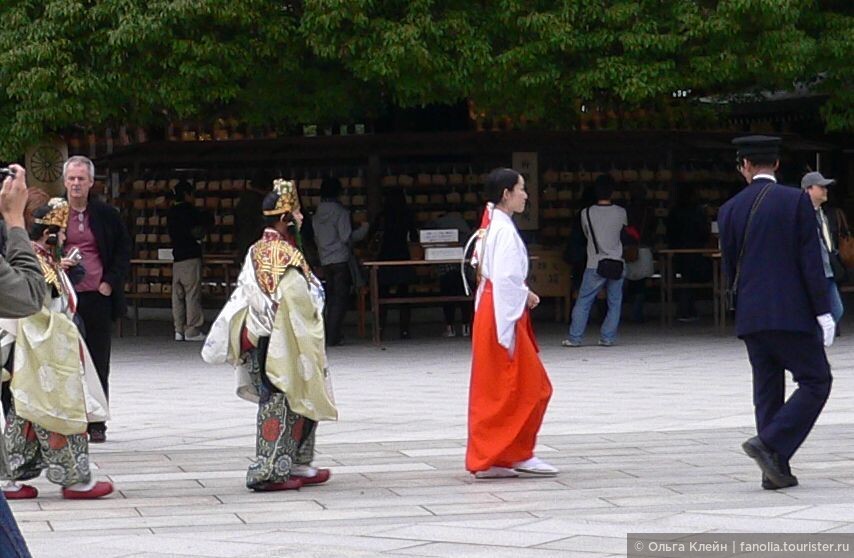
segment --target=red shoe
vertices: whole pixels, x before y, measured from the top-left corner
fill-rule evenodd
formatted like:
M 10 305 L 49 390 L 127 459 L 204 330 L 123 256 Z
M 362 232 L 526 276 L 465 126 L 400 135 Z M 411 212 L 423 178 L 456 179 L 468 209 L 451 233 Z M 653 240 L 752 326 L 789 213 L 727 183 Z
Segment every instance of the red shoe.
M 261 492 L 276 491 L 297 490 L 302 487 L 304 483 L 302 479 L 298 478 L 291 478 L 286 481 L 273 483 L 267 483 L 251 487 L 252 490 Z
M 321 484 L 326 482 L 330 479 L 331 475 L 331 471 L 328 469 L 317 469 L 315 474 L 312 476 L 297 476 L 296 478 L 300 479 L 303 485 L 310 485 Z
M 23 484 L 18 491 L 3 491 L 3 494 L 7 500 L 30 499 L 35 499 L 38 495 L 38 489 L 34 486 Z
M 84 491 L 73 490 L 66 488 L 62 488 L 62 497 L 65 499 L 82 499 L 80 500 L 96 499 L 111 494 L 114 490 L 113 484 L 107 481 L 97 481 L 92 489 Z

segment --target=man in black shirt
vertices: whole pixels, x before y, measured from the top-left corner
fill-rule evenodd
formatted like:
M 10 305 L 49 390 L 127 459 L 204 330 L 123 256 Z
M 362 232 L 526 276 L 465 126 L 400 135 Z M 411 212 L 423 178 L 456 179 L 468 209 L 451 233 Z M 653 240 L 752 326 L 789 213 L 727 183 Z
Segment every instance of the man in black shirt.
M 174 204 L 167 214 L 167 225 L 172 245 L 174 259 L 172 281 L 172 308 L 176 341 L 203 341 L 206 337 L 202 331 L 204 320 L 201 302 L 201 261 L 202 251 L 200 240 L 204 237 L 205 229 L 211 225 L 211 216 L 199 210 L 192 204 L 193 188 L 189 182 L 181 181 L 174 188 L 175 197 Z

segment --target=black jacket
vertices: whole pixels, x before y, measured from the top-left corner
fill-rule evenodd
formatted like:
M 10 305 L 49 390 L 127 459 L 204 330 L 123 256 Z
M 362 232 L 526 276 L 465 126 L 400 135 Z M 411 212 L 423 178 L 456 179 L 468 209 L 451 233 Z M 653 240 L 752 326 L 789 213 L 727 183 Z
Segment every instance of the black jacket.
M 124 290 L 124 283 L 130 268 L 131 243 L 129 235 L 118 211 L 115 207 L 95 199 L 89 199 L 88 206 L 90 224 L 98 246 L 98 250 L 103 269 L 102 281 L 108 283 L 112 287 L 111 302 L 111 319 L 116 320 L 125 315 L 126 309 Z
M 204 236 L 204 230 L 210 227 L 213 223 L 213 217 L 187 202 L 181 202 L 172 206 L 167 215 L 167 226 L 172 245 L 174 262 L 179 262 L 191 259 L 199 258 L 203 255 L 199 238 Z

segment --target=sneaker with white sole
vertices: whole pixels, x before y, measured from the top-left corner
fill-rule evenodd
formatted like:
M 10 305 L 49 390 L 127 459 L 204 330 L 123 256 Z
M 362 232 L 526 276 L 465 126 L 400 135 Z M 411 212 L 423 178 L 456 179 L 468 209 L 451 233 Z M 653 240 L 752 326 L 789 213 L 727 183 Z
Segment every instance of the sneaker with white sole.
M 613 347 L 615 344 L 615 342 L 602 339 L 598 340 L 598 345 L 602 347 Z
M 442 335 L 442 337 L 447 338 L 452 338 L 456 336 L 455 331 L 453 326 L 449 325 L 447 325 Z
M 184 334 L 179 332 L 175 332 L 174 336 L 174 340 L 177 341 L 184 341 Z
M 581 347 L 583 343 L 576 341 L 574 341 L 569 339 L 565 339 L 561 341 L 561 346 L 566 347 Z
M 471 337 L 471 326 L 469 325 L 462 325 L 462 336 L 465 337 Z
M 184 337 L 184 341 L 197 342 L 201 342 L 205 341 L 206 337 L 207 336 L 203 333 L 198 333 L 197 335 L 191 336 L 185 335 Z
M 523 473 L 544 476 L 556 476 L 560 471 L 555 467 L 540 459 L 535 456 L 525 461 L 515 463 L 512 469 L 518 473 Z
M 485 479 L 508 478 L 514 478 L 519 476 L 518 472 L 511 468 L 493 466 L 486 470 L 475 472 L 474 475 L 476 479 Z

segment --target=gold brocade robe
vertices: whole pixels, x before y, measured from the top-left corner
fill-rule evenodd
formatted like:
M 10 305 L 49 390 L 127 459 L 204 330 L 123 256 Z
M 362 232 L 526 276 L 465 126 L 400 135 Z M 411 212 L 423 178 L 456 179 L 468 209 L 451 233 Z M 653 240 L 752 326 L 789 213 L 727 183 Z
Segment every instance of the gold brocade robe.
M 315 421 L 337 420 L 338 414 L 334 401 L 325 350 L 323 317 L 323 290 L 318 280 L 311 272 L 300 251 L 269 229 L 249 251 L 240 274 L 237 287 L 212 326 L 202 351 L 203 360 L 210 363 L 230 363 L 236 367 L 238 396 L 251 401 L 258 401 L 258 395 L 245 368 L 245 355 L 241 354 L 241 334 L 244 328 L 253 344 L 260 337 L 268 336 L 270 340 L 266 360 L 266 374 L 272 384 L 284 393 L 293 412 Z
M 16 414 L 50 431 L 65 435 L 79 434 L 86 431 L 89 422 L 105 421 L 109 418 L 108 405 L 86 345 L 72 318 L 76 304 L 76 296 L 65 272 L 36 245 L 37 256 L 46 275 L 46 284 L 52 293 L 45 300 L 42 310 L 32 316 L 16 320 L 14 335 L 15 344 L 11 386 Z

